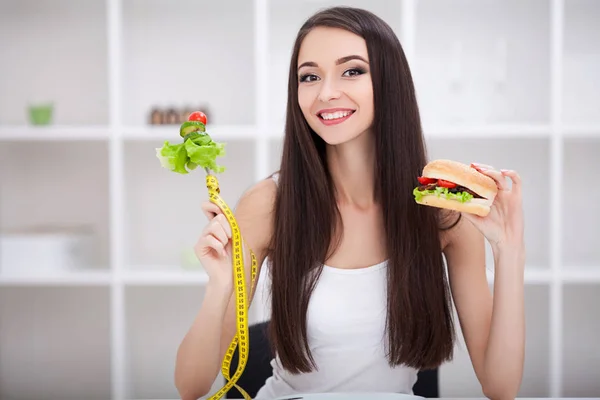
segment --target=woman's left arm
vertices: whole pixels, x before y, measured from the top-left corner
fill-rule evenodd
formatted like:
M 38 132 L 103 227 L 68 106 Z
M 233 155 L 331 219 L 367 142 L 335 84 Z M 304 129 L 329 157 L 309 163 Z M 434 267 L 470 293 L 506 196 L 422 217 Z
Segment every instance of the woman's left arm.
M 493 178 L 498 186 L 498 194 L 487 217 L 482 217 L 463 213 L 464 218 L 452 231 L 444 251 L 448 266 L 451 288 L 465 342 L 476 374 L 485 396 L 492 399 L 514 399 L 519 391 L 523 373 L 525 338 L 524 293 L 524 275 L 525 253 L 520 178 L 516 172 L 503 170 L 497 171 L 488 166 L 472 165 L 479 171 Z M 493 301 L 485 275 L 485 255 L 484 236 L 489 242 L 493 251 L 495 272 Z M 511 178 L 513 188 L 509 188 L 505 176 Z

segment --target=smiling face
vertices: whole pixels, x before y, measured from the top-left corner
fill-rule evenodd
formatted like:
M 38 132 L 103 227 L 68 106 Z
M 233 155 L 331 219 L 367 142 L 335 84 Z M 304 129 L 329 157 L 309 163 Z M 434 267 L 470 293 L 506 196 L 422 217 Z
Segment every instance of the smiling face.
M 333 145 L 350 141 L 368 130 L 372 124 L 374 111 L 373 102 L 373 93 L 366 42 L 363 38 L 348 31 L 336 28 L 316 27 L 304 38 L 298 56 L 298 101 L 302 112 L 311 128 L 327 143 Z

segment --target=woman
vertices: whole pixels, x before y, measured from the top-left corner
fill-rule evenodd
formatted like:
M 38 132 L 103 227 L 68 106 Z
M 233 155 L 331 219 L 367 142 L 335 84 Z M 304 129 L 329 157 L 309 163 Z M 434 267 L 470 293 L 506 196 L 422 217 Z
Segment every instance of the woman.
M 455 305 L 473 367 L 485 395 L 491 398 L 515 398 L 521 383 L 524 354 L 524 245 L 520 179 L 516 172 L 472 165 L 498 182 L 499 193 L 487 218 L 417 205 L 411 192 L 427 160 L 412 78 L 399 41 L 389 26 L 370 12 L 338 6 L 313 15 L 300 29 L 293 52 L 290 68 L 284 146 L 280 172 L 250 188 L 240 200 L 235 213 L 247 248 L 253 249 L 261 266 L 266 257 L 270 260 L 272 312 L 270 337 L 277 357 L 272 361 L 273 373 L 256 397 L 269 398 L 303 392 L 377 391 L 411 393 L 418 369 L 433 368 L 451 358 L 454 344 L 451 300 Z M 218 207 L 206 201 L 202 207 L 210 221 L 194 248 L 210 279 L 198 314 L 178 350 L 175 383 L 183 399 L 194 399 L 207 394 L 220 369 L 222 358 L 235 332 L 231 261 L 230 226 Z M 486 281 L 484 236 L 491 243 L 495 264 L 494 303 Z M 449 269 L 446 280 L 443 256 Z

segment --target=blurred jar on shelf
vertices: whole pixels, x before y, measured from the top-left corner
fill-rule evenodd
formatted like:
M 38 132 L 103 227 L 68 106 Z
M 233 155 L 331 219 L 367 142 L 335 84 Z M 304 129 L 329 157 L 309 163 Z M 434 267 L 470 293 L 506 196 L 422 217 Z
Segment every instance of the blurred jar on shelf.
M 31 125 L 40 126 L 51 125 L 53 118 L 54 104 L 51 102 L 46 102 L 42 103 L 33 103 L 28 106 L 28 118 Z
M 208 106 L 202 104 L 202 106 L 195 108 L 187 106 L 179 107 L 168 107 L 162 108 L 157 106 L 152 108 L 149 115 L 149 125 L 178 125 L 186 121 L 190 114 L 195 111 L 202 111 L 207 116 L 207 120 L 212 122 L 212 117 Z

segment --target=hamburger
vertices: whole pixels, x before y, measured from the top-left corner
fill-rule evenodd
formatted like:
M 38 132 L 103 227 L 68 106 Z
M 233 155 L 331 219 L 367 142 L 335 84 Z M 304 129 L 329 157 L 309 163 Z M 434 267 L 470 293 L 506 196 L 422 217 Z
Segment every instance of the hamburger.
M 492 204 L 497 194 L 498 189 L 495 181 L 490 177 L 465 164 L 456 161 L 440 159 L 432 161 L 423 168 L 422 175 L 418 177 L 419 185 L 413 189 L 413 193 L 415 200 L 418 204 L 469 213 L 484 217 L 488 215 Z

